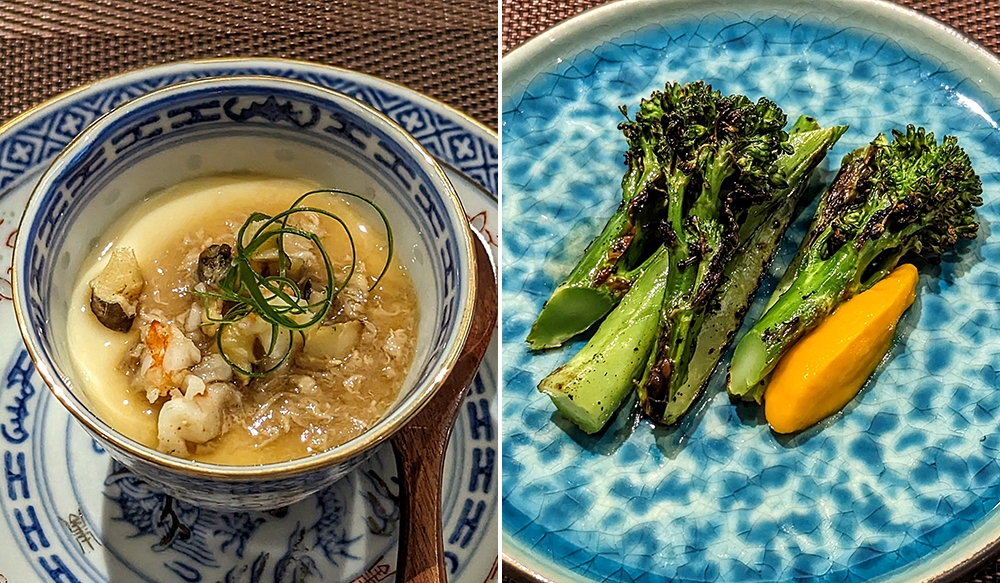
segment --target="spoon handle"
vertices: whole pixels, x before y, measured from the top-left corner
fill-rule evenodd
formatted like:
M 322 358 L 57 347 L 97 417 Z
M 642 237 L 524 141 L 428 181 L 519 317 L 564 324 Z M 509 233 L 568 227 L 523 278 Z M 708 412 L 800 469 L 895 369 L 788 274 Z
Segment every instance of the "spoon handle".
M 441 496 L 443 480 L 443 469 L 448 440 L 457 414 L 493 336 L 498 312 L 497 286 L 488 252 L 476 236 L 475 241 L 478 285 L 473 320 L 465 345 L 452 371 L 438 391 L 417 415 L 392 438 L 401 475 L 400 536 L 398 550 L 396 581 L 411 583 L 443 583 L 447 582 L 444 562 L 443 531 L 441 520 Z

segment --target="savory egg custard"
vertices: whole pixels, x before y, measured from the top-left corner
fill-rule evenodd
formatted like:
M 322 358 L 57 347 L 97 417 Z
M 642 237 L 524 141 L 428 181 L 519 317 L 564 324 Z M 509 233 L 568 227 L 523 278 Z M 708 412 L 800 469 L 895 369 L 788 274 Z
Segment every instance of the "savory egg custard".
M 326 450 L 360 435 L 385 415 L 397 399 L 414 357 L 418 315 L 414 287 L 403 265 L 392 253 L 391 227 L 377 206 L 355 194 L 319 189 L 317 184 L 299 180 L 240 175 L 211 177 L 186 182 L 154 196 L 119 220 L 101 241 L 77 279 L 68 324 L 74 366 L 94 412 L 122 434 L 170 455 L 225 465 L 250 465 L 291 460 Z

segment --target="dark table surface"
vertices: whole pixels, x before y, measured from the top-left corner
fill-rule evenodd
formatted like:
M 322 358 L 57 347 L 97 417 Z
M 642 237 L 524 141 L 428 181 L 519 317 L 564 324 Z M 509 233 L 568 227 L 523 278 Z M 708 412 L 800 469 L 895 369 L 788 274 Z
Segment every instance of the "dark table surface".
M 547 29 L 590 8 L 606 3 L 600 0 L 502 0 L 502 49 L 505 54 Z M 1000 0 L 899 0 L 898 3 L 924 13 L 956 29 L 993 52 L 1000 54 Z M 1000 555 L 987 560 L 982 567 L 957 583 L 1000 583 Z M 516 575 L 511 569 L 506 569 L 503 576 L 505 583 L 520 582 L 526 580 Z
M 497 3 L 491 0 L 271 0 L 259 2 L 240 0 L 5 0 L 0 1 L 0 123 L 61 92 L 111 75 L 146 66 L 185 59 L 231 56 L 272 56 L 312 61 L 367 73 L 404 85 L 463 111 L 495 130 L 497 126 Z

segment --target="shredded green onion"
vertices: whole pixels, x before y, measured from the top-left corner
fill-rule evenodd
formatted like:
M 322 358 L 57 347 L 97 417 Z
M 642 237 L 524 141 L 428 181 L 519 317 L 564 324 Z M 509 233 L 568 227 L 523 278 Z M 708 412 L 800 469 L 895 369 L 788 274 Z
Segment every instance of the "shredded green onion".
M 336 298 L 355 274 L 357 263 L 357 252 L 351 228 L 338 216 L 324 209 L 301 205 L 306 198 L 322 194 L 355 198 L 364 202 L 377 211 L 385 227 L 387 236 L 387 253 L 383 268 L 368 291 L 374 290 L 388 271 L 394 250 L 392 231 L 387 217 L 379 206 L 363 196 L 341 189 L 320 189 L 304 193 L 287 209 L 273 216 L 258 212 L 252 213 L 238 231 L 229 269 L 216 284 L 220 291 L 194 292 L 205 301 L 205 315 L 210 322 L 220 324 L 215 338 L 221 355 L 228 365 L 238 372 L 251 377 L 263 377 L 282 366 L 290 356 L 295 333 L 304 336 L 304 330 L 323 322 Z M 263 371 L 246 370 L 234 362 L 226 353 L 222 341 L 224 329 L 251 315 L 256 314 L 271 326 L 271 340 L 264 358 L 271 357 L 276 348 L 279 334 L 288 333 L 288 348 L 275 365 Z M 320 301 L 310 302 L 296 281 L 289 276 L 290 257 L 284 252 L 285 236 L 299 237 L 311 242 L 321 256 L 327 279 Z M 294 213 L 316 213 L 340 224 L 347 236 L 351 249 L 350 269 L 342 282 L 338 283 L 335 277 L 333 264 L 319 236 L 288 224 L 288 220 Z M 252 264 L 255 253 L 274 238 L 277 249 L 278 273 L 265 276 L 255 270 Z M 229 308 L 219 317 L 214 317 L 208 305 L 209 301 L 220 301 Z M 257 224 L 247 241 L 247 232 Z

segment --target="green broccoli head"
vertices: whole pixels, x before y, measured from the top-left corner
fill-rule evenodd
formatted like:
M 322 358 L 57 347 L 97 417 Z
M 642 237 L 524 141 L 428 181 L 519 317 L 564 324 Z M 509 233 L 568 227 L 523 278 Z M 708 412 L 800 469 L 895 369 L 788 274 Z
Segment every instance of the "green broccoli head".
M 672 168 L 674 163 L 684 164 L 689 168 L 695 169 L 700 150 L 706 147 L 732 150 L 737 157 L 734 162 L 741 170 L 756 175 L 768 171 L 777 155 L 790 152 L 787 133 L 783 129 L 787 120 L 785 115 L 775 103 L 766 98 L 759 99 L 756 103 L 742 95 L 725 96 L 702 81 L 683 84 L 668 81 L 663 91 L 655 90 L 650 97 L 642 99 L 634 120 L 628 120 L 628 109 L 622 105 L 621 110 L 626 119 L 618 127 L 624 133 L 632 157 L 648 142 L 655 140 L 657 157 L 661 162 Z
M 620 108 L 626 118 L 619 126 L 628 144 L 625 160 L 627 169 L 622 181 L 623 205 L 627 218 L 621 236 L 616 242 L 613 264 L 597 274 L 602 278 L 616 270 L 627 271 L 636 267 L 662 243 L 673 249 L 679 244 L 687 248 L 691 262 L 708 256 L 713 270 L 725 262 L 732 247 L 738 243 L 739 227 L 750 208 L 770 201 L 785 176 L 776 170 L 778 157 L 791 152 L 788 133 L 783 129 L 787 118 L 775 103 L 763 97 L 756 102 L 742 95 L 725 96 L 702 81 L 687 83 L 671 82 L 642 100 L 633 120 L 629 119 L 627 107 Z M 669 193 L 682 194 L 678 199 Z
M 972 167 L 969 157 L 959 146 L 955 137 L 946 135 L 941 145 L 936 145 L 933 133 L 926 133 L 923 128 L 916 129 L 910 124 L 905 135 L 898 131 L 893 131 L 894 142 L 888 145 L 882 135 L 876 163 L 890 177 L 886 182 L 897 186 L 898 199 L 882 225 L 871 220 L 865 230 L 903 233 L 914 224 L 919 228 L 909 244 L 910 250 L 928 259 L 936 258 L 955 245 L 959 239 L 974 239 L 978 231 L 975 208 L 982 205 L 982 182 Z M 915 163 L 907 164 L 910 159 L 916 159 Z
M 850 244 L 859 252 L 867 272 L 883 274 L 892 269 L 899 258 L 909 253 L 916 254 L 929 261 L 936 261 L 962 238 L 974 239 L 978 230 L 975 208 L 982 204 L 982 184 L 967 155 L 952 136 L 946 136 L 939 145 L 933 134 L 909 124 L 905 133 L 893 129 L 891 141 L 882 133 L 867 147 L 848 156 L 842 171 L 846 178 L 838 177 L 839 195 L 833 191 L 820 219 L 829 225 L 823 255 L 828 258 L 834 255 L 842 245 Z
M 782 174 L 774 172 L 774 165 L 780 155 L 792 153 L 787 134 L 783 129 L 786 123 L 786 116 L 775 103 L 766 98 L 761 98 L 755 103 L 745 96 L 737 95 L 726 99 L 720 112 L 715 133 L 723 141 L 727 141 L 732 145 L 729 149 L 736 157 L 734 162 L 737 172 L 736 180 L 748 191 L 755 194 L 771 192 L 772 187 L 786 186 L 773 183 Z
M 683 84 L 671 82 L 642 101 L 633 121 L 627 118 L 628 109 L 620 108 L 627 119 L 619 125 L 629 146 L 624 160 L 629 168 L 622 186 L 627 190 L 650 189 L 635 202 L 635 212 L 654 204 L 654 214 L 662 214 L 664 202 L 661 191 L 665 176 L 678 172 L 690 179 L 682 215 L 707 209 L 714 219 L 727 212 L 737 214 L 753 205 L 768 201 L 783 174 L 774 171 L 778 156 L 791 152 L 788 135 L 784 129 L 787 119 L 781 108 L 765 97 L 755 102 L 742 95 L 725 96 L 702 81 Z M 709 204 L 701 192 L 717 198 Z

